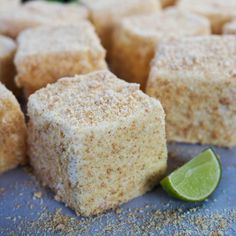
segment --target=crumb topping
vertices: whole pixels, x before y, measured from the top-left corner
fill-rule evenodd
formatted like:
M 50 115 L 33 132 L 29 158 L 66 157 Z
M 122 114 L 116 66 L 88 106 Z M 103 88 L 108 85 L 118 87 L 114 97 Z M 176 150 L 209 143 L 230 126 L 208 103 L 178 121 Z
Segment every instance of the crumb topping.
M 0 81 L 0 99 L 6 100 L 5 99 L 12 101 L 14 104 L 17 104 L 17 102 L 14 95 L 13 95 L 11 91 L 8 90 L 5 86 L 6 85 L 3 85 Z M 0 107 L 1 109 L 1 105 L 0 103 Z
M 161 44 L 152 65 L 160 71 L 157 73 L 164 73 L 164 71 L 168 72 L 167 71 L 175 73 L 182 73 L 184 72 L 187 77 L 188 74 L 195 78 L 201 78 L 216 79 L 236 78 L 236 36 L 201 36 L 197 37 L 193 37 L 182 39 L 174 42 Z
M 95 33 L 95 30 L 89 22 L 82 21 L 75 26 L 44 26 L 26 30 L 22 33 L 18 39 L 19 47 L 17 57 L 24 55 L 30 55 L 46 53 L 47 54 L 53 52 L 55 53 L 63 51 L 65 52 L 78 51 L 87 51 L 92 50 L 103 53 L 104 51 Z
M 197 34 L 204 28 L 210 27 L 208 20 L 203 17 L 190 13 L 181 10 L 177 10 L 174 8 L 170 8 L 162 12 L 154 13 L 149 15 L 135 16 L 125 18 L 122 22 L 122 27 L 128 31 L 138 35 L 147 36 L 151 36 L 156 37 L 162 39 L 164 35 L 166 38 L 175 38 L 183 35 L 185 36 Z
M 47 115 L 51 117 L 66 120 L 71 126 L 92 125 L 96 125 L 102 122 L 109 122 L 116 121 L 125 117 L 127 117 L 143 110 L 147 110 L 151 107 L 154 100 L 150 98 L 139 90 L 139 85 L 135 84 L 130 84 L 117 78 L 111 73 L 105 70 L 80 76 L 76 76 L 72 78 L 66 78 L 60 79 L 56 84 L 49 85 L 45 88 L 38 91 L 30 97 L 29 106 L 31 112 L 35 109 L 43 115 Z

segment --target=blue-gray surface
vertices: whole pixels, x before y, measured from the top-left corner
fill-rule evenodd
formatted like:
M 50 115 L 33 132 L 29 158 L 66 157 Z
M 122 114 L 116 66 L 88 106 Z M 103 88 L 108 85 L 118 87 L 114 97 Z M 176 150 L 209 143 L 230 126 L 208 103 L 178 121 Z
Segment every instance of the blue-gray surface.
M 29 173 L 23 168 L 19 168 L 2 175 L 0 179 L 0 235 L 44 235 L 236 235 L 236 190 L 235 186 L 236 172 L 236 148 L 232 149 L 226 149 L 216 148 L 216 151 L 222 156 L 223 172 L 222 181 L 214 194 L 206 201 L 196 204 L 182 202 L 168 197 L 160 187 L 148 193 L 125 204 L 117 211 L 111 211 L 101 216 L 90 218 L 82 218 L 75 216 L 74 212 L 67 208 L 63 204 L 53 200 L 53 194 L 48 190 L 41 187 Z M 170 170 L 175 168 L 192 157 L 199 152 L 206 148 L 207 146 L 179 144 L 171 144 L 169 147 L 169 156 Z M 67 216 L 67 221 L 54 218 L 59 215 Z M 59 222 L 61 224 L 57 227 L 54 225 Z M 39 196 L 38 192 L 42 192 L 42 197 Z M 61 212 L 57 210 L 61 208 Z

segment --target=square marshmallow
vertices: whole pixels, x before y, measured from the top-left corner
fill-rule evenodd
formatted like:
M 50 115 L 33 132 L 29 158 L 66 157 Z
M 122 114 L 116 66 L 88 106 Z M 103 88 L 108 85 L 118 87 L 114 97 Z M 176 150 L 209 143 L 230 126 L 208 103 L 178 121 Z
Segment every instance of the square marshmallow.
M 55 191 L 57 199 L 64 202 L 78 213 L 87 216 L 103 212 L 142 194 L 151 189 L 162 178 L 167 166 L 167 151 L 166 146 L 164 112 L 159 101 L 146 95 L 140 91 L 138 84 L 130 84 L 117 78 L 111 73 L 105 70 L 74 77 L 61 79 L 54 84 L 49 85 L 29 97 L 28 112 L 30 119 L 28 144 L 31 163 L 41 181 Z
M 18 48 L 15 59 L 15 63 L 17 71 L 17 76 L 16 80 L 19 86 L 23 87 L 27 95 L 30 94 L 39 89 L 45 86 L 49 83 L 53 83 L 58 79 L 65 76 L 73 76 L 77 74 L 83 74 L 97 70 L 106 68 L 107 66 L 105 60 L 105 51 L 101 45 L 93 27 L 89 22 L 80 22 L 75 26 L 43 26 L 26 30 L 18 37 Z
M 180 40 L 170 43 L 162 44 L 157 52 L 153 62 L 146 90 L 147 94 L 160 99 L 166 113 L 167 140 L 171 141 L 176 141 L 193 143 L 212 144 L 220 146 L 231 147 L 236 145 L 236 47 L 236 36 L 200 36 Z

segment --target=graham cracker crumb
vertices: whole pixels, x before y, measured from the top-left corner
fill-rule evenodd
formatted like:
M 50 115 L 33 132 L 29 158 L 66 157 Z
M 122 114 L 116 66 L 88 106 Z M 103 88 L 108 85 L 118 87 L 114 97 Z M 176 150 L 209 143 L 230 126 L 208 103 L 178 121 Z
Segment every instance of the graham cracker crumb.
M 41 199 L 42 197 L 42 192 L 38 191 L 40 192 L 35 192 L 33 196 L 34 198 Z

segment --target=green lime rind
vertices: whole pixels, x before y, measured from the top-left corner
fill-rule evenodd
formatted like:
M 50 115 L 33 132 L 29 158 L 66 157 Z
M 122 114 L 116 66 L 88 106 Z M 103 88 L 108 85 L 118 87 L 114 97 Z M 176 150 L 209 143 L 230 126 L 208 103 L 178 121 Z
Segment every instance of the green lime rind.
M 211 147 L 201 153 L 181 167 L 173 172 L 168 176 L 163 179 L 160 183 L 164 190 L 171 196 L 178 199 L 191 202 L 198 202 L 203 201 L 206 199 L 215 191 L 219 184 L 222 176 L 222 168 L 221 161 L 219 157 Z

